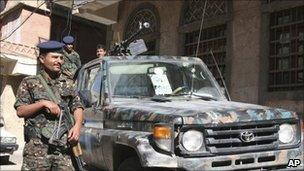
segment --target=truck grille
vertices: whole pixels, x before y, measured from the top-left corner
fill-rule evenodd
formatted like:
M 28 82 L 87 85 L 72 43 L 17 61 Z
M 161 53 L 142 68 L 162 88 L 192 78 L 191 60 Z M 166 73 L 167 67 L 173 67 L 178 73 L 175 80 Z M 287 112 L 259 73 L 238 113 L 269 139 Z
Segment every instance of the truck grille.
M 260 151 L 274 149 L 278 146 L 278 139 L 279 123 L 265 123 L 261 124 L 257 123 L 245 123 L 247 124 L 233 125 L 219 125 L 209 126 L 205 127 L 206 144 L 206 148 L 208 148 L 212 154 L 227 154 L 248 152 L 255 151 Z

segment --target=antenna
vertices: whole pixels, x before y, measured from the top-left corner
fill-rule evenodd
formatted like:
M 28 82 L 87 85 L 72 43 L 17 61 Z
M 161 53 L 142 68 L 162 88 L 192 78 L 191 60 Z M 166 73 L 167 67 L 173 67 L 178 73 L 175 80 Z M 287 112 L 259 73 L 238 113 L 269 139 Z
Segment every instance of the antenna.
M 194 64 L 193 63 L 193 68 L 191 70 L 192 75 L 191 76 L 191 86 L 190 97 L 191 99 L 194 89 L 193 91 L 194 88 L 193 84 L 194 86 L 194 79 L 193 79 L 195 75 L 194 76 L 195 70 Z
M 205 0 L 203 11 L 202 18 L 201 22 L 199 35 L 198 40 L 196 51 L 195 57 L 197 58 L 199 47 L 201 37 L 203 26 L 204 17 L 206 9 L 207 0 Z M 190 99 L 193 93 L 193 91 L 194 87 L 193 89 L 194 83 L 194 75 L 195 69 L 193 64 L 193 68 L 191 70 L 192 74 L 191 83 L 191 88 L 190 97 Z
M 205 0 L 204 8 L 203 11 L 202 18 L 201 22 L 199 35 L 198 40 L 196 51 L 195 57 L 199 56 L 198 55 L 199 48 L 201 36 L 203 28 L 204 15 L 205 15 L 206 8 L 207 0 Z
M 221 79 L 221 83 L 222 82 L 226 93 L 229 101 L 231 101 L 231 98 L 227 88 L 224 80 L 220 70 L 218 66 L 218 64 L 215 59 L 212 49 L 211 48 L 210 52 L 216 67 Z

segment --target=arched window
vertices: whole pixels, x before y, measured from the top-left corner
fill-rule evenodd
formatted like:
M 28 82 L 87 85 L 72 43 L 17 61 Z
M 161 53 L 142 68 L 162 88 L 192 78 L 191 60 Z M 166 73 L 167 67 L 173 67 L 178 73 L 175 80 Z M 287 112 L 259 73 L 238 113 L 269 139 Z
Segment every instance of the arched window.
M 206 0 L 190 0 L 184 2 L 183 11 L 181 21 L 181 26 L 184 38 L 184 56 L 195 56 L 196 52 L 197 44 L 199 43 L 198 57 L 202 59 L 206 64 L 213 74 L 217 80 L 220 80 L 220 76 L 217 70 L 215 63 L 211 54 L 211 50 L 212 51 L 222 74 L 225 78 L 225 69 L 226 47 L 226 32 L 227 28 L 226 24 L 227 20 L 222 20 L 227 14 L 227 0 L 207 0 L 205 13 L 204 18 L 203 29 L 200 40 L 198 40 L 200 30 L 200 22 L 201 22 L 204 9 L 205 2 Z M 218 82 L 221 84 L 221 81 Z
M 158 13 L 156 9 L 152 4 L 148 3 L 144 3 L 140 5 L 129 15 L 125 28 L 124 37 L 126 39 L 136 32 L 139 28 L 139 22 L 149 22 L 150 26 L 150 28 L 149 29 L 145 29 L 138 37 L 144 39 L 147 47 L 148 51 L 143 54 L 150 55 L 158 54 L 159 30 L 159 18 Z

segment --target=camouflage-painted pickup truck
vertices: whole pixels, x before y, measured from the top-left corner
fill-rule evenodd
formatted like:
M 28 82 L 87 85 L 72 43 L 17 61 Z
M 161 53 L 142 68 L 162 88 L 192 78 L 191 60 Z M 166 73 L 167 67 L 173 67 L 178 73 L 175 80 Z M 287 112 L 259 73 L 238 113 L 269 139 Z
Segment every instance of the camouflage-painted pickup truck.
M 159 170 L 163 169 L 176 170 L 259 170 L 290 169 L 303 170 L 303 136 L 301 136 L 301 119 L 295 112 L 274 108 L 250 104 L 228 101 L 225 95 L 204 63 L 199 59 L 191 57 L 151 56 L 137 56 L 135 57 L 108 57 L 104 60 L 96 59 L 83 66 L 79 73 L 77 87 L 85 105 L 85 120 L 80 140 L 83 150 L 83 158 L 88 165 L 107 170 Z

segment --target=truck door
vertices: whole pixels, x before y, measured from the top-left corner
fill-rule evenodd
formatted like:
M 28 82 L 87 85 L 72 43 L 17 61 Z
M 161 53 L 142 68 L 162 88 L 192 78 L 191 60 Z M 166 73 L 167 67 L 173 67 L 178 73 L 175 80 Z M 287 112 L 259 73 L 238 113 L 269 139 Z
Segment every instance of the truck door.
M 80 96 L 82 99 L 85 107 L 84 114 L 85 119 L 83 127 L 81 133 L 80 142 L 83 149 L 83 157 L 86 163 L 93 166 L 103 168 L 104 166 L 104 160 L 101 147 L 100 140 L 100 132 L 103 127 L 103 113 L 101 109 L 100 100 L 101 91 L 102 85 L 102 71 L 101 66 L 100 64 L 94 65 L 87 68 L 79 74 L 84 74 L 79 77 L 78 88 Z

